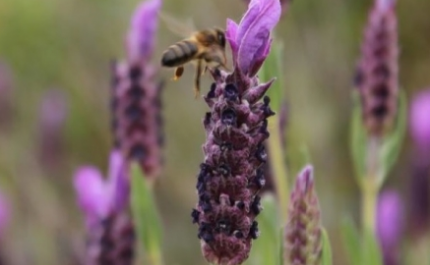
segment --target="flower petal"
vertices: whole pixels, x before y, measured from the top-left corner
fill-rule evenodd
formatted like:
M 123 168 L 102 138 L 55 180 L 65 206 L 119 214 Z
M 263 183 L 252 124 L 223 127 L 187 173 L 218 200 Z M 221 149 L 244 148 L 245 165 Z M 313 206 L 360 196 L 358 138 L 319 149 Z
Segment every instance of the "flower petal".
M 429 117 L 430 109 L 430 89 L 422 92 L 416 95 L 412 102 L 411 106 L 410 115 L 410 126 L 411 134 L 417 146 L 427 150 L 430 146 L 430 121 Z
M 235 62 L 237 55 L 238 45 L 237 47 L 236 37 L 238 29 L 238 25 L 233 20 L 229 19 L 227 19 L 225 36 L 230 45 L 232 51 L 233 57 L 233 62 Z
M 103 180 L 101 173 L 96 168 L 89 166 L 84 166 L 77 170 L 74 177 L 74 186 L 76 190 L 78 197 L 78 201 L 79 205 L 84 213 L 86 214 L 87 220 L 91 221 L 95 219 L 102 218 L 107 214 L 110 198 L 109 200 L 108 188 L 107 184 Z
M 130 181 L 128 173 L 128 164 L 123 158 L 122 154 L 118 151 L 112 151 L 110 157 L 109 180 L 109 188 L 110 192 L 111 204 L 112 209 L 119 212 L 123 210 L 129 202 L 130 185 Z
M 270 35 L 271 34 L 266 33 L 271 31 L 279 21 L 281 12 L 281 6 L 279 0 L 252 0 L 249 5 L 248 10 L 240 22 L 236 40 L 239 49 L 237 57 L 237 62 L 240 70 L 245 74 L 249 74 L 251 68 L 256 58 L 260 58 L 266 49 L 264 48 Z
M 155 35 L 158 25 L 158 13 L 160 9 L 162 4 L 161 0 L 151 0 L 144 2 L 142 2 L 136 10 L 132 18 L 127 40 L 128 55 L 130 60 L 149 60 L 154 49 L 155 41 Z
M 401 200 L 397 193 L 393 191 L 386 191 L 379 196 L 377 211 L 377 234 L 383 248 L 383 249 L 388 250 L 393 248 L 399 244 L 402 226 L 402 205 Z

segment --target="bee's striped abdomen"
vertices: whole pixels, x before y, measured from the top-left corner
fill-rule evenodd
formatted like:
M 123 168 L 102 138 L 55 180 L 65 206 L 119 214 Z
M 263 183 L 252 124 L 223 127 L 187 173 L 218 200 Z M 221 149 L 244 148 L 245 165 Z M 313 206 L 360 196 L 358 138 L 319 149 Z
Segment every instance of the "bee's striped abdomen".
M 162 58 L 162 65 L 168 67 L 174 67 L 182 65 L 194 58 L 198 51 L 198 48 L 196 44 L 191 41 L 187 40 L 185 40 L 177 43 L 171 46 L 163 53 Z

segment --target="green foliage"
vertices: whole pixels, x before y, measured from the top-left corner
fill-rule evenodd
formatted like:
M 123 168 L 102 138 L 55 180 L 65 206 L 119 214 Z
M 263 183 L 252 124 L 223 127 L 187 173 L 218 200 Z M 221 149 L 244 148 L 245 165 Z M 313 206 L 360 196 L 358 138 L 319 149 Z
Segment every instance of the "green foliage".
M 161 249 L 162 231 L 161 223 L 151 189 L 150 189 L 148 180 L 143 174 L 139 165 L 134 162 L 131 167 L 132 187 L 131 201 L 133 217 L 137 231 L 139 243 L 141 243 L 147 257 L 149 265 L 161 265 L 162 263 Z
M 279 265 L 279 253 L 275 250 L 278 250 L 280 244 L 282 247 L 282 241 L 279 242 L 278 231 L 279 225 L 278 220 L 277 203 L 275 197 L 271 194 L 265 194 L 262 199 L 261 203 L 263 210 L 258 217 L 258 221 L 261 232 L 262 231 L 258 239 L 253 244 L 253 249 L 250 256 L 250 260 L 249 264 L 256 265 L 264 264 L 271 265 Z
M 322 252 L 322 261 L 321 265 L 331 265 L 333 264 L 332 257 L 331 246 L 327 231 L 323 228 L 321 228 L 322 232 L 323 247 Z
M 353 222 L 350 218 L 345 218 L 342 223 L 341 230 L 344 245 L 346 248 L 348 258 L 351 265 L 361 265 L 365 264 L 372 265 L 382 265 L 382 259 L 381 254 L 377 240 L 373 232 L 368 229 L 364 229 L 361 235 L 360 235 L 355 226 Z
M 383 137 L 381 142 L 377 148 L 377 155 L 375 156 L 378 160 L 377 164 L 378 168 L 376 173 L 376 184 L 378 189 L 383 183 L 392 167 L 395 163 L 402 146 L 402 141 L 404 137 L 406 129 L 407 113 L 407 105 L 406 98 L 403 91 L 400 89 L 399 107 L 396 122 L 394 128 Z M 357 181 L 361 185 L 364 177 L 368 177 L 369 172 L 366 167 L 366 161 L 368 154 L 368 138 L 366 130 L 362 121 L 361 106 L 359 95 L 355 90 L 353 93 L 353 109 L 351 129 L 351 148 L 353 160 L 356 172 Z
M 379 186 L 382 186 L 383 182 L 385 178 L 388 174 L 390 170 L 394 165 L 397 159 L 401 149 L 403 140 L 405 135 L 407 124 L 407 101 L 406 96 L 403 90 L 400 90 L 399 102 L 399 106 L 396 123 L 394 129 L 390 133 L 384 140 L 383 144 L 381 147 L 379 159 L 381 161 L 380 166 L 381 164 L 378 181 Z
M 350 264 L 353 265 L 363 265 L 359 262 L 361 261 L 360 236 L 351 218 L 345 218 L 342 222 L 341 229 L 341 233 L 344 245 L 346 248 L 347 255 L 349 259 Z

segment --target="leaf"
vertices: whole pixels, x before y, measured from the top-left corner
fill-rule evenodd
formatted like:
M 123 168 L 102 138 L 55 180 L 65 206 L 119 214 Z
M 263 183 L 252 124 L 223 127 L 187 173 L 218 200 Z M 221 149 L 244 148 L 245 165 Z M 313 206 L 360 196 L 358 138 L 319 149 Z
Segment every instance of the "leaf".
M 381 252 L 380 251 L 379 244 L 374 234 L 371 230 L 366 229 L 364 232 L 363 238 L 362 251 L 362 264 L 377 265 L 383 265 Z
M 356 178 L 358 183 L 361 184 L 362 178 L 366 172 L 366 159 L 367 137 L 367 133 L 364 127 L 362 120 L 362 113 L 360 100 L 359 95 L 357 91 L 353 91 L 352 95 L 353 101 L 353 106 L 351 124 L 351 138 L 350 147 L 353 160 L 354 167 L 356 172 Z
M 404 138 L 406 132 L 407 124 L 407 101 L 406 96 L 403 90 L 400 90 L 398 115 L 395 126 L 388 136 L 385 137 L 381 147 L 379 156 L 380 164 L 380 171 L 378 175 L 378 185 L 381 186 L 386 178 L 390 170 L 396 162 L 402 146 L 402 142 Z
M 362 265 L 366 263 L 361 263 L 361 255 L 360 236 L 351 218 L 344 218 L 341 225 L 341 232 L 343 243 L 343 244 L 346 248 L 347 255 L 351 265 Z
M 140 167 L 137 163 L 132 163 L 131 168 L 132 185 L 131 187 L 132 191 L 131 198 L 132 210 L 133 218 L 137 231 L 138 238 L 144 249 L 149 261 L 148 265 L 158 265 L 162 264 L 161 246 L 162 236 L 162 230 L 161 223 L 152 192 L 148 184 L 148 179 L 143 174 Z
M 322 261 L 321 265 L 333 265 L 332 258 L 331 246 L 327 231 L 323 228 L 322 229 L 322 238 L 323 242 L 322 257 Z
M 263 210 L 258 217 L 259 228 L 262 232 L 257 240 L 253 243 L 253 250 L 250 256 L 250 264 L 260 265 L 261 264 L 274 265 L 278 265 L 278 255 L 277 251 L 279 242 L 278 237 L 278 227 L 279 227 L 277 215 L 277 205 L 275 197 L 271 194 L 268 193 L 263 196 L 261 203 Z

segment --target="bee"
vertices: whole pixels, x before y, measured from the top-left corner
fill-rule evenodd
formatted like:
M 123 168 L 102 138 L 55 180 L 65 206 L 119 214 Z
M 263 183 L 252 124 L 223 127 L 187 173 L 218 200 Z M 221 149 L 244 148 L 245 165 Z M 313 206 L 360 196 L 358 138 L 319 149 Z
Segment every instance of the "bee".
M 199 95 L 200 91 L 200 77 L 208 68 L 215 69 L 219 68 L 228 69 L 226 65 L 226 57 L 225 52 L 226 40 L 224 30 L 217 28 L 200 30 L 192 34 L 191 37 L 184 39 L 172 45 L 166 49 L 162 55 L 161 64 L 165 67 L 176 67 L 173 80 L 178 80 L 182 75 L 184 71 L 184 65 L 190 62 L 196 62 L 196 70 L 194 82 L 194 90 L 196 99 Z

